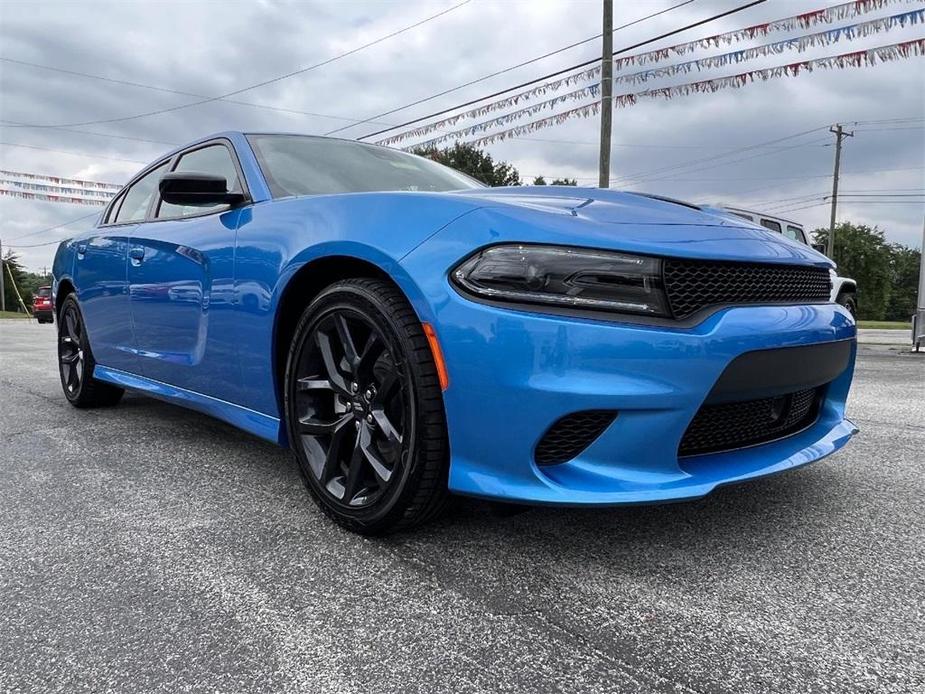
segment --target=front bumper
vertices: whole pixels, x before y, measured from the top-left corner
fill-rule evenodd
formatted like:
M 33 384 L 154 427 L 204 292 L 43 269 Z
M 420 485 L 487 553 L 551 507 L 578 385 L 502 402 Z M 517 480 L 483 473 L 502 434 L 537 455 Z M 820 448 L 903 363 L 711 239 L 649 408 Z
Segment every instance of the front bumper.
M 450 376 L 450 386 L 444 394 L 451 447 L 449 486 L 455 492 L 495 499 L 539 504 L 602 505 L 655 502 L 700 497 L 721 485 L 782 471 L 816 461 L 842 447 L 857 430 L 844 416 L 855 356 L 855 326 L 848 312 L 836 304 L 793 306 L 747 306 L 724 309 L 691 328 L 680 329 L 556 316 L 489 306 L 463 298 L 447 287 L 436 312 L 438 330 Z M 851 340 L 851 353 L 847 367 L 827 385 L 816 422 L 796 435 L 739 450 L 679 458 L 677 449 L 687 427 L 727 365 L 745 352 L 838 341 Z M 597 409 L 618 410 L 618 417 L 588 448 L 567 463 L 540 467 L 534 461 L 534 447 L 553 422 L 572 412 Z

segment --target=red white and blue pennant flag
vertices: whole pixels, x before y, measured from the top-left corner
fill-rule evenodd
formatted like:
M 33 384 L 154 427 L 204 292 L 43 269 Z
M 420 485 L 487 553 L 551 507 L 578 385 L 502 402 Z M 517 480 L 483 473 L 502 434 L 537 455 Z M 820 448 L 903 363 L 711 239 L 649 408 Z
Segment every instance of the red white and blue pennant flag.
M 675 56 L 681 56 L 698 49 L 707 49 L 762 37 L 774 32 L 779 32 L 804 30 L 822 23 L 829 23 L 854 18 L 893 5 L 914 3 L 918 0 L 853 0 L 844 3 L 728 32 L 672 46 L 614 59 L 614 70 L 618 70 L 630 65 L 641 65 L 660 61 Z
M 47 201 L 71 204 L 101 206 L 106 204 L 121 187 L 116 184 L 12 171 L 0 170 L 0 196 Z
M 869 36 L 895 28 L 915 25 L 925 20 L 925 8 L 826 31 L 718 55 L 614 77 L 614 82 L 636 84 L 656 79 L 726 66 L 758 58 L 780 54 L 788 50 L 802 52 L 810 47 L 831 45 L 843 39 L 848 40 Z M 440 120 L 413 128 L 377 141 L 379 145 L 394 145 L 409 139 L 421 137 L 448 127 L 453 127 L 462 120 L 481 117 L 490 113 L 504 110 L 565 86 L 600 77 L 601 66 L 595 66 L 570 76 L 546 83 L 510 96 Z M 505 123 L 535 115 L 543 110 L 550 110 L 561 104 L 598 96 L 600 87 L 597 82 L 537 103 L 496 119 Z M 442 136 L 414 146 L 430 146 L 447 138 Z
M 723 90 L 741 88 L 751 83 L 796 76 L 802 73 L 822 69 L 832 70 L 863 67 L 925 55 L 925 38 L 827 57 L 765 68 L 717 78 L 639 92 L 613 96 L 613 107 L 625 107 L 633 105 L 642 99 L 661 98 L 667 99 L 698 93 L 712 93 Z M 600 109 L 600 100 L 511 128 L 481 136 L 466 143 L 480 146 L 520 136 L 562 123 L 573 118 L 589 117 L 598 113 Z M 452 133 L 424 144 L 430 147 L 432 142 L 445 139 L 456 140 L 477 135 L 495 125 L 497 121 L 503 121 L 503 117 Z

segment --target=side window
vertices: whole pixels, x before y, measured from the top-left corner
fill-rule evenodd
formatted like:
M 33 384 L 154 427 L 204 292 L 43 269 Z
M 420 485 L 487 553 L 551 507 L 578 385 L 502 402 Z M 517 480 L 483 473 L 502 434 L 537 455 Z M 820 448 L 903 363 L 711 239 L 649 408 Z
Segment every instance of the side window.
M 749 221 L 754 221 L 753 217 L 747 214 L 736 212 L 732 212 L 733 215 L 740 217 Z
M 143 221 L 150 203 L 157 191 L 159 181 L 161 177 L 167 170 L 168 163 L 164 163 L 134 183 L 124 195 L 115 218 L 115 223 L 121 223 Z
M 788 225 L 784 233 L 785 236 L 790 239 L 806 245 L 807 241 L 805 235 L 802 229 L 792 225 Z
M 124 198 L 124 194 L 120 194 L 114 201 L 110 207 L 108 211 L 107 215 L 103 222 L 105 224 L 114 223 L 116 219 L 118 212 L 120 206 Z
M 233 158 L 226 145 L 216 144 L 192 151 L 181 156 L 174 171 L 182 171 L 218 175 L 225 178 L 228 191 L 233 192 L 242 190 Z M 191 215 L 201 215 L 227 208 L 227 205 L 204 206 L 185 206 L 161 202 L 156 217 L 160 219 L 181 217 Z
M 780 223 L 772 220 L 766 219 L 761 219 L 760 224 L 764 227 L 770 230 L 774 231 L 778 233 L 782 233 L 782 229 Z

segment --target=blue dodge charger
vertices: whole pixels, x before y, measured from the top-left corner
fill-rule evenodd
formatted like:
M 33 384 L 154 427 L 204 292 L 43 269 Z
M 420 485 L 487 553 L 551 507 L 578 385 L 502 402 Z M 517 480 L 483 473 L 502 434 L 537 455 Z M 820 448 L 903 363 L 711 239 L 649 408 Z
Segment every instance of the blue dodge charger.
M 616 191 L 562 187 L 487 188 L 461 173 L 404 152 L 344 140 L 296 135 L 229 132 L 205 138 L 159 158 L 128 182 L 90 229 L 61 244 L 53 266 L 61 384 L 66 398 L 77 407 L 114 405 L 126 388 L 199 410 L 293 451 L 310 492 L 326 515 L 351 530 L 371 535 L 406 528 L 435 516 L 450 492 L 528 504 L 606 505 L 677 500 L 703 496 L 718 486 L 809 464 L 842 447 L 857 429 L 844 417 L 856 350 L 854 321 L 845 309 L 829 300 L 833 264 L 818 252 L 728 214 L 669 199 Z

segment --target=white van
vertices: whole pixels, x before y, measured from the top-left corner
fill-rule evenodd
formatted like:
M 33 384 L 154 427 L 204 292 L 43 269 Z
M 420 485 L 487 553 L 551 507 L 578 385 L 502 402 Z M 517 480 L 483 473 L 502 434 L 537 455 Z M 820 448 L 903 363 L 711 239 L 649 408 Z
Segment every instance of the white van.
M 771 231 L 782 234 L 792 240 L 812 246 L 821 252 L 825 250 L 811 243 L 807 236 L 802 224 L 768 214 L 720 204 L 719 208 L 739 217 L 743 218 L 760 225 Z M 844 306 L 851 312 L 852 316 L 856 316 L 857 306 L 857 286 L 855 280 L 838 276 L 834 276 L 831 298 Z

